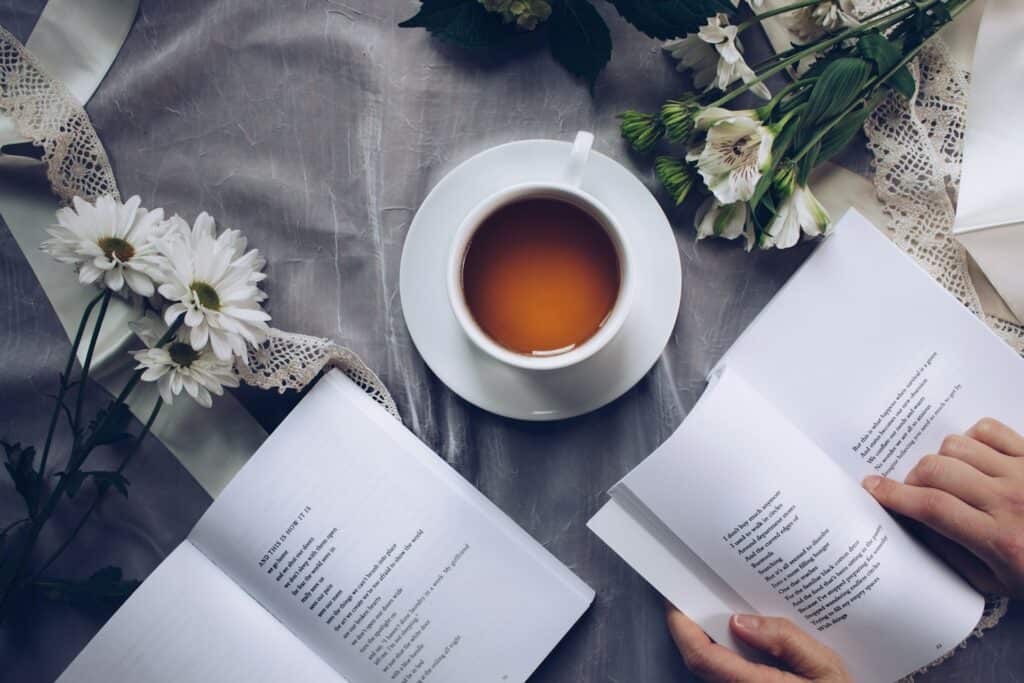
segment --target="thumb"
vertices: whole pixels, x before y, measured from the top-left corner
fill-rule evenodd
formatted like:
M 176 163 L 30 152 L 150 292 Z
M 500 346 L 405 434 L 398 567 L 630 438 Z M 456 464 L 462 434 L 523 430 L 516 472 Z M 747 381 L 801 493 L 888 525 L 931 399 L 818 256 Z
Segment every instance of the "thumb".
M 817 679 L 836 675 L 843 670 L 842 663 L 834 652 L 803 631 L 787 619 L 766 617 L 753 615 L 734 615 L 730 621 L 730 627 L 734 634 L 753 648 L 767 653 L 789 666 L 794 673 L 813 679 Z

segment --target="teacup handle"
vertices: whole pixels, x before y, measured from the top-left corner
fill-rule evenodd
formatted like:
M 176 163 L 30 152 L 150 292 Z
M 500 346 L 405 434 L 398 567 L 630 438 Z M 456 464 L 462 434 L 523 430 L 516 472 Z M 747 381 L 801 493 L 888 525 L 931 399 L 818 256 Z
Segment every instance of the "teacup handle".
M 594 134 L 584 131 L 579 131 L 576 136 L 567 166 L 565 180 L 568 185 L 578 188 L 581 184 L 587 160 L 594 141 Z

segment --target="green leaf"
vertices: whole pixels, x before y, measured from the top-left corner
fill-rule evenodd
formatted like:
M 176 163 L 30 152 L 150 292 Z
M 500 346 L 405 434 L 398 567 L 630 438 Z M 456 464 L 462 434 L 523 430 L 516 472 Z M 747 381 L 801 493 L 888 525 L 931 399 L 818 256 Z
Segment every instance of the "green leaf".
M 762 199 L 766 194 L 772 184 L 773 172 L 770 170 L 762 175 L 757 184 L 749 202 L 752 207 L 756 207 L 760 204 Z
M 831 62 L 814 85 L 808 100 L 807 108 L 802 115 L 802 125 L 805 131 L 817 128 L 817 124 L 827 121 L 844 110 L 860 97 L 860 91 L 871 77 L 872 71 L 871 64 L 863 59 L 852 57 L 842 57 Z
M 123 603 L 140 584 L 138 580 L 124 580 L 121 568 L 109 566 L 96 571 L 86 580 L 46 580 L 34 582 L 34 587 L 47 599 L 82 607 L 95 607 L 109 608 L 116 607 Z
M 551 52 L 555 59 L 574 75 L 587 81 L 588 85 L 592 88 L 596 77 L 610 60 L 612 52 L 612 43 L 609 29 L 600 15 L 587 0 L 559 0 L 553 4 L 552 11 L 548 24 L 548 39 Z
M 478 0 L 423 0 L 420 10 L 415 16 L 399 24 L 402 28 L 423 28 L 438 38 L 463 48 L 476 50 L 490 48 L 506 42 L 523 33 L 516 30 L 514 24 L 505 24 L 499 14 L 487 11 Z
M 30 514 L 36 509 L 42 487 L 42 481 L 35 469 L 35 448 L 31 446 L 24 447 L 19 443 L 12 444 L 5 441 L 0 441 L 0 445 L 5 450 L 5 467 L 15 486 L 16 491 L 21 495 Z
M 879 75 L 883 76 L 891 71 L 903 58 L 904 54 L 902 38 L 896 41 L 890 40 L 878 32 L 871 32 L 862 36 L 858 43 L 858 49 L 863 56 L 874 64 Z M 886 84 L 909 99 L 913 96 L 916 86 L 914 78 L 905 64 L 886 80 Z
M 909 99 L 913 98 L 916 88 L 916 81 L 908 68 L 905 64 L 893 74 L 885 83 L 890 86 L 895 90 Z
M 802 186 L 806 184 L 811 173 L 818 163 L 822 142 L 818 140 L 799 161 L 797 169 L 797 184 Z
M 732 15 L 736 10 L 734 5 L 727 0 L 609 0 L 623 18 L 650 37 L 665 40 L 696 32 L 710 17 L 719 12 L 723 12 Z
M 861 36 L 857 45 L 858 50 L 864 58 L 875 64 L 877 74 L 884 74 L 893 69 L 903 56 L 902 48 L 875 30 Z
M 816 165 L 829 159 L 846 147 L 853 138 L 863 127 L 865 121 L 885 97 L 884 91 L 878 91 L 859 108 L 853 111 L 834 127 L 828 131 L 822 139 L 816 161 Z

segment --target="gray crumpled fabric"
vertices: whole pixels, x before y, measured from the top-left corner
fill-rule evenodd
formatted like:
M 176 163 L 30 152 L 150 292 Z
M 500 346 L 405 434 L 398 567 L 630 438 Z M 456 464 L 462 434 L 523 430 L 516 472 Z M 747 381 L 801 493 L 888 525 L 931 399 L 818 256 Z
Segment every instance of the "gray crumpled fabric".
M 649 166 L 632 157 L 618 137 L 615 114 L 627 107 L 651 108 L 680 88 L 680 78 L 655 43 L 630 28 L 604 3 L 597 3 L 612 27 L 616 54 L 591 95 L 537 47 L 514 59 L 473 60 L 418 31 L 396 28 L 417 9 L 414 0 L 146 0 L 116 64 L 87 108 L 110 154 L 122 192 L 189 218 L 206 209 L 222 224 L 240 229 L 267 255 L 269 307 L 278 328 L 331 337 L 356 350 L 389 386 L 409 427 L 598 592 L 596 603 L 535 674 L 535 682 L 636 681 L 662 683 L 690 680 L 665 629 L 663 600 L 584 527 L 611 485 L 670 435 L 703 390 L 706 372 L 809 252 L 745 254 L 733 244 L 695 243 L 689 220 L 692 207 L 672 212 L 683 266 L 683 301 L 675 332 L 657 366 L 628 395 L 592 415 L 554 424 L 513 423 L 470 406 L 447 390 L 420 361 L 405 328 L 397 289 L 402 242 L 416 208 L 431 187 L 460 161 L 493 144 L 537 136 L 569 140 L 579 128 L 595 131 L 599 150 L 623 162 L 654 187 Z M 111 499 L 53 573 L 79 576 L 106 564 L 121 564 L 129 576 L 143 577 L 182 539 L 210 501 L 165 449 L 151 437 L 128 473 L 132 483 L 128 499 Z M 0 438 L 30 440 L 44 433 L 51 391 L 70 345 L 9 232 L 3 226 L 0 239 Z M 28 604 L 0 637 L 0 679 L 22 683 L 53 680 L 102 624 L 106 614 L 86 614 L 69 607 Z M 1024 611 L 1016 606 L 1001 626 L 923 680 L 1005 681 L 1010 672 L 1024 670 Z M 0 23 L 25 40 L 43 4 L 42 0 L 2 0 Z M 270 430 L 297 398 L 248 390 L 238 396 Z M 0 521 L 13 514 L 17 501 L 7 479 L 0 477 Z M 866 168 L 862 149 L 844 161 L 849 167 Z M 101 389 L 92 386 L 90 408 L 101 406 Z M 54 524 L 53 532 L 67 531 L 71 517 Z

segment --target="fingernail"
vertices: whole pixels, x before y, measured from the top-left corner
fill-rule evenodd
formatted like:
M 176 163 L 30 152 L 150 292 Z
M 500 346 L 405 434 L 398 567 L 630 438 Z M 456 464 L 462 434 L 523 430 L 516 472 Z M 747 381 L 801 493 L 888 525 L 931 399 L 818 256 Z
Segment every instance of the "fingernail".
M 883 478 L 876 475 L 872 475 L 867 477 L 862 481 L 862 485 L 866 490 L 870 492 L 876 489 L 881 482 Z
M 755 631 L 759 629 L 762 623 L 762 619 L 760 617 L 753 615 L 734 615 L 733 619 L 736 626 L 744 630 Z

